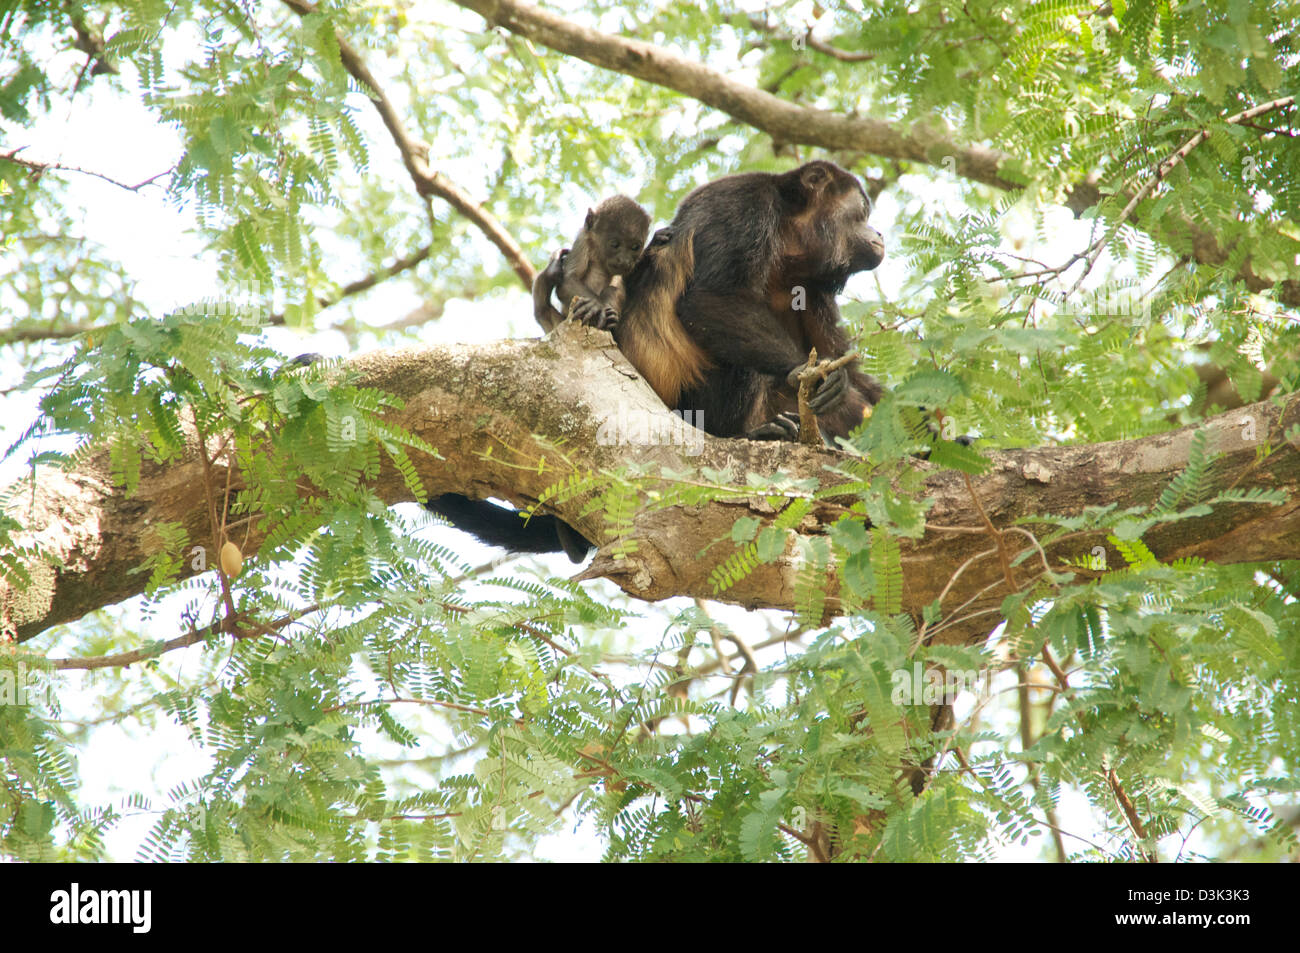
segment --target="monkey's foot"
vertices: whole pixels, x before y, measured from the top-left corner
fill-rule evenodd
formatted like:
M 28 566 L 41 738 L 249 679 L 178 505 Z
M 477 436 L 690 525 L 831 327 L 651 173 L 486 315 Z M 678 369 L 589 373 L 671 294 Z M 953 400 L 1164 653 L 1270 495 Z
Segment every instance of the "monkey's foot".
M 621 316 L 617 310 L 611 307 L 605 307 L 600 313 L 593 326 L 598 329 L 612 332 L 618 324 Z
M 799 437 L 799 424 L 797 416 L 786 412 L 753 429 L 746 434 L 746 439 L 755 440 L 780 440 L 797 441 Z

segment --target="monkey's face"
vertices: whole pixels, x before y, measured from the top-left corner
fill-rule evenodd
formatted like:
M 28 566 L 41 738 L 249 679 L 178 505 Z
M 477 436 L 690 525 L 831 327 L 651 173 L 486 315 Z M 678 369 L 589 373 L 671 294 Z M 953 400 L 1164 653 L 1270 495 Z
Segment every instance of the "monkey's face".
M 645 241 L 645 234 L 622 230 L 598 236 L 597 240 L 600 244 L 604 262 L 611 274 L 626 276 L 632 269 L 640 255 Z
M 884 258 L 884 242 L 879 232 L 868 223 L 872 204 L 860 180 L 854 175 L 830 162 L 815 161 L 783 176 L 799 210 L 791 219 L 794 241 L 790 243 L 802 260 L 812 265 L 816 277 L 834 283 L 841 283 L 854 273 L 876 268 Z
M 875 269 L 884 259 L 884 241 L 879 232 L 868 223 L 871 210 L 871 201 L 857 177 L 846 173 L 842 186 L 839 196 L 833 200 L 837 224 L 832 225 L 833 232 L 839 236 L 850 273 Z

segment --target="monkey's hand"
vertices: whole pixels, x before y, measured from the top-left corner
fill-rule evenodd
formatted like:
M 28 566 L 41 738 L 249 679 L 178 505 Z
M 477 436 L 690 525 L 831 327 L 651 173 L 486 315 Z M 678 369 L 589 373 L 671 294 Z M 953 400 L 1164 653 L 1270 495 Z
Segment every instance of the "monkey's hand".
M 841 366 L 827 373 L 824 378 L 816 382 L 809 403 L 811 410 L 819 416 L 837 409 L 849 393 L 849 375 L 846 367 Z M 797 390 L 801 373 L 808 369 L 808 364 L 804 363 L 797 366 L 787 375 L 787 384 Z
M 620 316 L 617 310 L 593 298 L 582 297 L 574 300 L 570 313 L 572 318 L 586 325 L 603 330 L 612 330 L 618 322 Z
M 599 301 L 589 297 L 574 297 L 570 303 L 568 310 L 569 319 L 588 325 L 594 326 L 601 310 L 603 307 Z
M 784 413 L 753 429 L 746 434 L 746 439 L 755 440 L 782 440 L 797 441 L 799 437 L 799 423 L 796 415 L 789 413 Z
M 548 280 L 550 289 L 558 288 L 563 279 L 564 260 L 569 250 L 562 247 L 554 252 L 540 275 Z

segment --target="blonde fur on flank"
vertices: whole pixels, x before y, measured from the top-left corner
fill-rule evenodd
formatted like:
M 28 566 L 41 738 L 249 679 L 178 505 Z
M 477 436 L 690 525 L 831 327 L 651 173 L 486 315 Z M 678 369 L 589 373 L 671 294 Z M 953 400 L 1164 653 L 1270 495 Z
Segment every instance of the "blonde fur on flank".
M 620 347 L 627 359 L 638 370 L 668 407 L 676 407 L 683 391 L 700 384 L 711 364 L 706 354 L 689 336 L 676 315 L 676 304 L 694 273 L 693 235 L 688 234 L 683 241 L 650 247 L 646 252 L 656 276 L 650 284 L 651 293 L 642 298 L 630 300 L 618 335 Z

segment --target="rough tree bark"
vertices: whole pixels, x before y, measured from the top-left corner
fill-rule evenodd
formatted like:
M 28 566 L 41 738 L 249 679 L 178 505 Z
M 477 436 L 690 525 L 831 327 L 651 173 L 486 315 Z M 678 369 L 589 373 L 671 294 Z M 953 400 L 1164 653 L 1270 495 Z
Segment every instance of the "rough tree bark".
M 566 326 L 549 339 L 504 341 L 493 345 L 387 350 L 362 355 L 347 363 L 362 385 L 395 394 L 406 402 L 390 419 L 438 448 L 443 460 L 417 454 L 415 464 L 430 493 L 456 491 L 529 505 L 571 471 L 605 471 L 632 461 L 674 468 L 729 468 L 741 483 L 749 472 L 831 479 L 824 467 L 843 459 L 837 452 L 788 443 L 714 439 L 692 430 L 687 441 L 650 446 L 609 441 L 619 420 L 678 425 L 604 332 Z M 1150 504 L 1186 463 L 1193 432 L 1203 430 L 1218 458 L 1211 473 L 1215 487 L 1276 487 L 1292 494 L 1286 505 L 1221 505 L 1209 516 L 1159 526 L 1143 537 L 1159 560 L 1193 556 L 1231 563 L 1300 558 L 1300 454 L 1282 435 L 1300 423 L 1300 399 L 1293 395 L 1280 406 L 1261 401 L 1190 427 L 1133 441 L 995 452 L 991 471 L 967 484 L 962 475 L 917 461 L 933 503 L 926 536 L 903 547 L 904 609 L 915 614 L 942 594 L 946 614 L 959 607 L 970 624 L 952 624 L 937 636 L 951 642 L 989 632 L 1008 584 L 1000 557 L 971 491 L 998 530 L 1032 513 L 1072 514 L 1105 502 L 1124 507 Z M 196 542 L 209 539 L 202 469 L 195 441 L 187 459 L 163 467 L 146 463 L 137 492 L 129 498 L 111 484 L 104 456 L 71 473 L 39 467 L 33 484 L 11 495 L 10 512 L 54 561 L 28 564 L 34 583 L 22 590 L 0 583 L 0 629 L 20 641 L 142 592 L 148 575 L 134 571 L 162 540 L 149 527 L 163 521 L 180 522 Z M 653 601 L 673 595 L 703 596 L 749 607 L 793 608 L 796 547 L 719 594 L 710 583 L 709 572 L 735 550 L 719 543 L 739 516 L 772 517 L 773 506 L 756 496 L 689 508 L 643 509 L 634 519 L 635 552 L 618 559 L 601 512 L 582 517 L 583 499 L 571 500 L 553 510 L 602 547 L 580 578 L 609 578 L 631 595 Z M 1073 538 L 1014 568 L 1017 587 L 1041 570 L 1044 558 L 1060 569 L 1062 559 L 1084 557 L 1106 541 L 1095 534 Z M 816 502 L 796 532 L 817 535 L 845 511 L 834 500 Z M 386 467 L 372 487 L 388 503 L 412 499 L 398 473 Z M 1002 537 L 1012 556 L 1037 544 L 1017 530 Z M 837 607 L 834 572 L 827 572 L 828 608 Z M 243 548 L 254 553 L 263 540 L 255 527 Z M 224 461 L 213 476 L 224 487 Z

